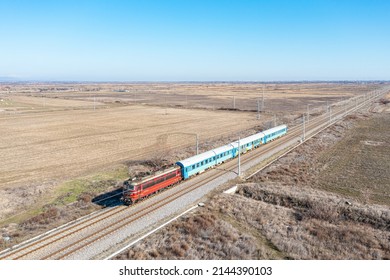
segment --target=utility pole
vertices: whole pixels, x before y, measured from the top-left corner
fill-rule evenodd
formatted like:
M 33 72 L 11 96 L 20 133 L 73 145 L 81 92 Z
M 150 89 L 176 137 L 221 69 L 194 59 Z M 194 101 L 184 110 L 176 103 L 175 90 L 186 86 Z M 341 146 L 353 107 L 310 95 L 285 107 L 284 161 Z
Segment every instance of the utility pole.
M 276 127 L 276 116 L 274 113 L 273 118 L 273 127 Z
M 196 155 L 198 155 L 199 151 L 198 147 L 199 141 L 198 134 L 196 134 Z
M 260 107 L 259 109 L 260 105 L 260 101 L 261 100 L 257 99 L 257 118 L 259 121 L 260 117 L 260 111 L 259 113 Z
M 262 102 L 261 111 L 264 112 L 264 85 L 263 83 L 262 94 Z
M 235 96 L 233 96 L 233 108 L 235 111 L 236 107 Z
M 242 175 L 241 174 L 240 159 L 241 150 L 240 147 L 240 138 L 239 136 L 238 145 L 238 176 Z
M 309 124 L 309 114 L 310 116 L 309 112 L 309 108 L 310 104 L 307 104 L 307 121 Z
M 331 106 L 329 106 L 329 123 L 331 123 Z
M 303 141 L 305 141 L 305 132 L 306 134 L 305 129 L 306 131 L 305 124 L 305 116 L 304 113 L 302 118 L 303 122 Z

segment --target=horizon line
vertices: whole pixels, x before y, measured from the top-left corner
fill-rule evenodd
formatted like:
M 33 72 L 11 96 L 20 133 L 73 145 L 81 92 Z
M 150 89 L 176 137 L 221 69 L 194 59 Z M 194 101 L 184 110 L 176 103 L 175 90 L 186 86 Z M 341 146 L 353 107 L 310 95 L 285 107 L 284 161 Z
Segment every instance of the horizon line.
M 129 83 L 127 84 L 136 83 L 200 83 L 257 83 L 261 84 L 278 83 L 319 83 L 323 82 L 330 83 L 372 83 L 383 82 L 385 83 L 390 82 L 390 80 L 376 79 L 360 79 L 352 80 L 354 79 L 326 80 L 317 79 L 309 80 L 311 79 L 305 80 L 252 80 L 181 80 L 160 80 L 162 81 L 156 80 L 116 80 L 99 81 L 89 80 L 43 80 L 39 79 L 35 80 L 17 80 L 13 79 L 7 80 L 1 80 L 0 76 L 0 84 L 11 84 L 34 83 L 47 83 L 51 84 L 60 83 L 71 84 L 69 83 L 82 84 L 100 84 L 109 83 L 118 84 Z

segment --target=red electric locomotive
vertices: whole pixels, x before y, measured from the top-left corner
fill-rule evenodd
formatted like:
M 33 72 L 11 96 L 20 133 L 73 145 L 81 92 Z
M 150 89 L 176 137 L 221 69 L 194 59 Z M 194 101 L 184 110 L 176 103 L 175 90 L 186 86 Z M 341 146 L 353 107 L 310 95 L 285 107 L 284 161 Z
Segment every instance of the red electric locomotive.
M 175 166 L 156 173 L 152 175 L 142 178 L 138 180 L 130 181 L 125 181 L 123 188 L 123 195 L 122 199 L 125 204 L 129 205 L 143 198 L 159 191 L 182 180 L 181 170 L 179 166 Z

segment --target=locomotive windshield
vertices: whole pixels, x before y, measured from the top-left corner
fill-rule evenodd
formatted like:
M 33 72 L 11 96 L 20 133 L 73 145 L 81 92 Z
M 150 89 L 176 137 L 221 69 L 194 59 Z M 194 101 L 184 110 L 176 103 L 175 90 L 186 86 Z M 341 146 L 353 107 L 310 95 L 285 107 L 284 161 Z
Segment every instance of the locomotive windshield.
M 133 185 L 128 182 L 130 181 L 125 181 L 124 184 L 124 189 L 126 190 L 133 191 L 134 190 L 134 186 Z

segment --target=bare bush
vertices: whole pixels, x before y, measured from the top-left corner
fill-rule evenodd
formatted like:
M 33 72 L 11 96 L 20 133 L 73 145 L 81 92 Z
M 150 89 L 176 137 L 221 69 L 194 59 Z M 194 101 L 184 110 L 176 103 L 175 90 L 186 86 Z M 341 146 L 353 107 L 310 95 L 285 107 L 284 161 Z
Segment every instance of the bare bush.
M 42 213 L 35 216 L 25 221 L 21 226 L 30 230 L 32 230 L 38 227 L 40 227 L 40 225 L 47 225 L 49 224 L 60 217 L 60 213 L 57 207 L 50 207 Z
M 245 220 L 253 226 L 257 228 L 281 251 L 296 259 L 387 259 L 390 255 L 390 233 L 388 228 L 390 211 L 384 207 L 373 205 L 369 206 L 360 204 L 355 201 L 347 203 L 339 197 L 331 194 L 315 190 L 306 189 L 304 194 L 297 187 L 284 188 L 266 185 L 246 184 L 237 190 L 246 200 L 238 200 L 233 207 L 241 210 L 245 204 L 245 211 L 233 211 L 225 213 L 241 220 Z M 259 215 L 264 219 L 252 218 Z M 215 207 L 223 207 L 217 203 Z
M 219 219 L 213 214 L 204 212 L 198 215 L 191 216 L 180 221 L 175 222 L 168 226 L 165 233 L 157 233 L 156 240 L 158 240 L 157 244 L 152 242 L 141 245 L 137 245 L 127 252 L 127 258 L 166 259 L 248 259 L 255 258 L 258 253 L 255 239 L 251 236 L 242 234 L 228 223 Z M 123 255 L 117 258 L 123 258 Z

